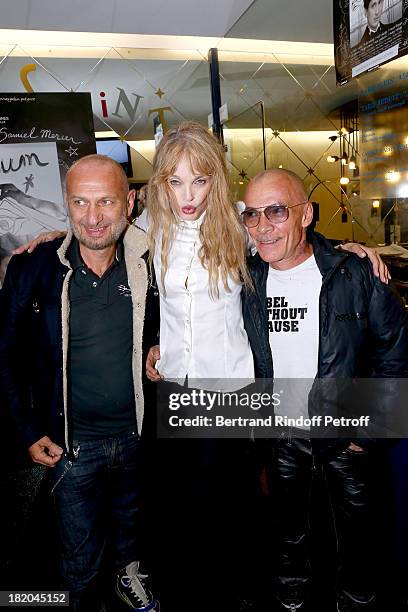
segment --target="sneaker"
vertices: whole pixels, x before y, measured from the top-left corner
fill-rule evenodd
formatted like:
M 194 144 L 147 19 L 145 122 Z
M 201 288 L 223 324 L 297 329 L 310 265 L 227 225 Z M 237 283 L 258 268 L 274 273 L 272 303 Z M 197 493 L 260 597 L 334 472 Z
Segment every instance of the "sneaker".
M 151 592 L 146 585 L 148 575 L 140 573 L 139 568 L 139 561 L 135 561 L 126 566 L 126 568 L 117 573 L 115 589 L 118 596 L 131 608 L 140 612 L 159 612 L 159 603 L 153 596 Z
M 358 600 L 346 595 L 342 593 L 338 596 L 337 605 L 337 612 L 372 612 L 374 605 L 375 601 L 375 597 L 373 596 L 367 600 L 358 601 Z
M 304 601 L 294 601 L 284 600 L 286 601 L 279 600 L 278 610 L 284 612 L 284 611 L 293 612 L 306 612 L 307 609 Z

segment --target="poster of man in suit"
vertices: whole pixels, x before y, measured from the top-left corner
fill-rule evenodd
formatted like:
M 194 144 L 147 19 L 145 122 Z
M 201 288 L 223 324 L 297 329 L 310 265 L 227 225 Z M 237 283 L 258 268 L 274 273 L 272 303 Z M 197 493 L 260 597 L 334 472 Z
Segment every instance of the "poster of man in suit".
M 406 20 L 405 16 L 408 0 L 334 0 L 334 37 L 337 83 L 341 85 L 353 78 L 406 53 L 406 42 L 404 38 L 404 24 Z

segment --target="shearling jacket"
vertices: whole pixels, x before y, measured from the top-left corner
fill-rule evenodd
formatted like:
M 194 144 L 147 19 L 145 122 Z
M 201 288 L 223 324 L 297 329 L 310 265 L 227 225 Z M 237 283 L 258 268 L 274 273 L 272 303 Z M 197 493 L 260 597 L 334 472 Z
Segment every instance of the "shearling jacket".
M 379 402 L 378 410 L 386 416 L 398 407 L 403 409 L 404 398 L 398 397 L 404 385 L 397 382 L 392 390 L 390 379 L 395 381 L 408 377 L 408 329 L 407 318 L 400 300 L 391 286 L 383 283 L 374 277 L 370 263 L 354 255 L 337 250 L 320 234 L 311 232 L 308 238 L 312 245 L 316 262 L 322 275 L 322 284 L 319 299 L 319 343 L 317 377 L 309 398 L 309 416 L 324 414 L 331 415 L 344 407 L 344 397 L 349 400 L 353 397 L 348 385 L 357 379 L 377 379 L 375 401 Z M 273 378 L 273 363 L 269 341 L 268 318 L 266 303 L 266 288 L 269 266 L 257 254 L 249 259 L 248 266 L 255 289 L 243 291 L 243 316 L 254 357 L 256 378 Z M 349 443 L 342 439 L 321 445 L 315 443 L 322 448 L 345 446 Z M 350 432 L 350 439 L 362 441 L 359 431 Z M 335 436 L 335 432 L 326 431 L 324 435 Z M 341 399 L 339 389 L 344 393 Z M 344 386 L 340 389 L 339 380 Z
M 70 308 L 68 289 L 73 270 L 65 254 L 73 236 L 70 231 L 64 240 L 60 239 L 39 246 L 32 255 L 25 254 L 13 257 L 9 264 L 4 285 L 0 293 L 0 385 L 10 412 L 27 448 L 46 434 L 70 454 L 72 438 L 68 392 L 68 375 L 69 320 Z M 145 233 L 134 226 L 129 226 L 124 237 L 124 252 L 129 286 L 131 290 L 133 319 L 133 348 L 132 367 L 138 431 L 141 433 L 144 415 L 144 394 L 142 382 L 144 367 L 144 355 L 150 346 L 157 343 L 159 305 L 157 288 L 149 282 L 146 258 L 147 246 Z

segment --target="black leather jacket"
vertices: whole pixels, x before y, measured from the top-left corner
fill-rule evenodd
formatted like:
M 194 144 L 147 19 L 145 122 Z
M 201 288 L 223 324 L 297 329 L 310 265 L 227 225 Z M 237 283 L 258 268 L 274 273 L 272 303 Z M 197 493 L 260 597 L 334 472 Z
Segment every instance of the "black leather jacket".
M 338 398 L 338 381 L 360 378 L 406 378 L 408 374 L 408 327 L 406 314 L 399 298 L 391 286 L 381 282 L 374 276 L 369 262 L 354 255 L 334 249 L 328 240 L 318 233 L 310 232 L 308 238 L 312 245 L 316 261 L 322 275 L 322 285 L 319 300 L 319 344 L 317 377 L 309 398 L 309 414 L 332 413 L 333 404 Z M 247 261 L 254 288 L 243 292 L 243 313 L 245 326 L 254 356 L 256 378 L 273 378 L 273 364 L 269 342 L 268 317 L 266 306 L 266 286 L 269 266 L 256 254 Z M 382 395 L 382 411 L 392 410 L 396 394 L 388 389 Z M 334 379 L 334 384 L 324 387 L 319 379 Z M 345 439 L 329 444 L 337 447 L 346 445 Z M 361 432 L 356 431 L 352 439 L 361 439 Z M 388 401 L 388 405 L 384 406 L 384 401 Z

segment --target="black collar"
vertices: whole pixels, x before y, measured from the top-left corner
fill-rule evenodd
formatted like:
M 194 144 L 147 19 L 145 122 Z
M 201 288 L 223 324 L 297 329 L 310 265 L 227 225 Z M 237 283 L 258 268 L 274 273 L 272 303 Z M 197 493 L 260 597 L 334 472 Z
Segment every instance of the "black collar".
M 76 237 L 73 236 L 70 245 L 69 245 L 66 253 L 66 257 L 74 270 L 81 268 L 86 267 L 81 255 L 79 246 L 79 242 Z M 123 263 L 124 259 L 124 251 L 123 236 L 121 236 L 116 245 L 116 249 L 115 258 L 118 263 Z

